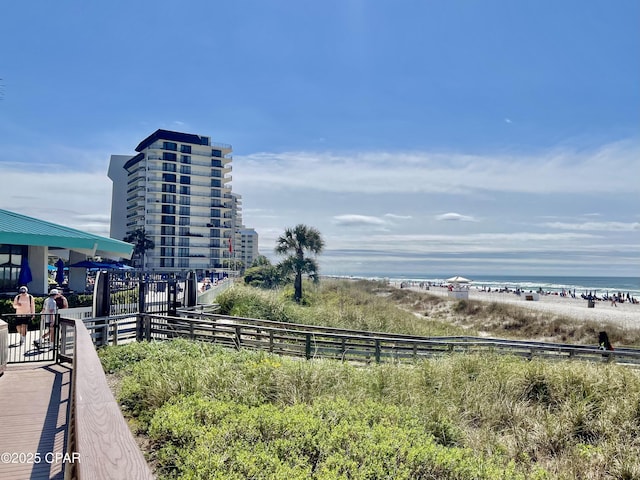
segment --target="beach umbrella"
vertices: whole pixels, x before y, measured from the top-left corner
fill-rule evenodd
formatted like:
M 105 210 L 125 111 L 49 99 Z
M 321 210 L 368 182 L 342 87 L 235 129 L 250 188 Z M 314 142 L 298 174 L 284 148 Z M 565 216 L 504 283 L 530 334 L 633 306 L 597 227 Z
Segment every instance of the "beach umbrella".
M 64 262 L 62 259 L 58 259 L 56 263 L 55 264 L 57 270 L 56 271 L 55 280 L 58 285 L 62 285 L 64 282 Z
M 20 269 L 18 281 L 20 285 L 26 285 L 32 281 L 32 274 L 27 257 L 23 255 Z
M 96 262 L 85 260 L 80 262 L 79 262 L 69 265 L 70 268 L 80 268 L 95 269 L 99 269 L 103 268 L 103 264 Z
M 471 280 L 464 277 L 459 276 L 456 276 L 446 279 L 446 282 L 451 283 L 469 283 L 472 281 Z
M 132 267 L 126 266 L 120 263 L 111 263 L 97 262 L 86 260 L 69 265 L 70 268 L 82 268 L 98 270 L 126 270 L 134 268 Z

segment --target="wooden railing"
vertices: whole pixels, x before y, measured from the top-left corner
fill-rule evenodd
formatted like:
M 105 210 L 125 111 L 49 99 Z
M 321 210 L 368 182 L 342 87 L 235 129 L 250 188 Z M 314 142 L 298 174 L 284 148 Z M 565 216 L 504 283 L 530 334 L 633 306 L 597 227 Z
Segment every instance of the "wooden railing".
M 153 475 L 129 428 L 107 383 L 106 378 L 89 332 L 81 320 L 61 319 L 61 358 L 72 357 L 72 373 L 70 414 L 68 436 L 68 453 L 79 460 L 66 465 L 65 479 L 152 479 Z M 73 343 L 73 351 L 68 351 Z
M 9 343 L 8 324 L 4 321 L 0 319 L 0 376 L 4 373 L 8 362 L 9 354 L 8 352 L 9 348 Z
M 408 361 L 453 352 L 493 352 L 521 356 L 530 359 L 536 357 L 552 359 L 577 359 L 595 361 L 608 361 L 640 365 L 640 349 L 630 348 L 618 348 L 614 351 L 602 351 L 595 345 L 578 345 L 472 337 L 427 337 L 340 329 L 269 321 L 191 312 L 188 316 L 170 317 L 163 315 L 144 314 L 140 315 L 139 339 L 156 340 L 180 337 L 217 343 L 235 348 L 248 348 L 264 350 L 277 354 L 313 358 L 330 358 L 342 360 L 371 362 L 392 361 Z
M 277 354 L 307 358 L 327 358 L 360 362 L 409 361 L 454 352 L 492 352 L 521 356 L 526 358 L 569 359 L 615 362 L 640 366 L 640 349 L 618 348 L 613 351 L 602 351 L 595 346 L 589 346 L 471 337 L 427 337 L 342 329 L 227 316 L 205 313 L 202 307 L 179 311 L 181 316 L 149 314 L 126 315 L 82 320 L 60 319 L 60 346 L 59 359 L 73 362 L 73 372 L 69 427 L 68 453 L 78 455 L 79 461 L 69 465 L 65 473 L 65 479 L 154 478 L 108 386 L 95 346 L 146 340 L 161 340 L 180 337 L 216 343 L 237 349 L 244 348 L 265 350 Z

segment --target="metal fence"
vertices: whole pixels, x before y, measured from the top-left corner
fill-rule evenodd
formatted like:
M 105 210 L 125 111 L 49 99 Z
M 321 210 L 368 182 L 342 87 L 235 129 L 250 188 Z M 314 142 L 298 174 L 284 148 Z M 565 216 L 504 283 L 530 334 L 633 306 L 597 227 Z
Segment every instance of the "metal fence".
M 6 332 L 1 336 L 5 338 L 0 341 L 0 349 L 4 352 L 0 355 L 6 356 L 6 363 L 22 363 L 48 361 L 56 361 L 57 357 L 59 315 L 55 315 L 53 332 L 49 341 L 43 341 L 43 335 L 49 330 L 48 319 L 48 315 L 38 314 L 34 314 L 27 326 L 27 332 L 23 339 L 15 329 L 17 314 L 3 314 L 2 318 L 6 323 Z

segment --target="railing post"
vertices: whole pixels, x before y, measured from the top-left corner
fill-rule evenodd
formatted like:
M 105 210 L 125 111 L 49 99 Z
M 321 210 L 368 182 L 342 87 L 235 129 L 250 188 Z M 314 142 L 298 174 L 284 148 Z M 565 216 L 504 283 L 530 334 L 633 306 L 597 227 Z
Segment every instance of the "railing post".
M 236 326 L 235 329 L 235 335 L 236 333 L 235 339 L 236 347 L 239 351 L 241 347 L 241 326 Z
M 54 324 L 53 339 L 49 340 L 53 340 L 54 348 L 54 356 L 53 360 L 55 363 L 59 363 L 59 359 L 60 337 L 59 333 L 60 317 L 60 313 L 55 314 Z
M 102 330 L 102 341 L 101 345 L 104 346 L 108 346 L 109 342 L 109 318 L 105 318 L 104 320 L 104 324 Z
M 141 277 L 138 284 L 138 312 L 140 313 L 144 313 L 146 309 L 145 303 L 146 295 L 145 296 L 146 288 L 146 283 Z
M 376 339 L 375 342 L 375 357 L 376 363 L 380 363 L 381 353 L 381 346 L 380 339 Z
M 184 305 L 187 307 L 192 307 L 197 305 L 197 276 L 195 271 L 191 270 L 187 273 L 185 285 L 185 294 Z
M 113 345 L 117 346 L 118 344 L 118 334 L 119 336 L 118 322 L 116 319 L 113 324 Z
M 305 357 L 308 361 L 311 357 L 311 333 L 306 333 L 305 344 Z
M 145 338 L 147 341 L 151 341 L 151 317 L 148 315 L 144 315 Z
M 136 323 L 136 341 L 139 342 L 143 341 L 144 337 L 144 314 L 141 312 L 137 314 Z

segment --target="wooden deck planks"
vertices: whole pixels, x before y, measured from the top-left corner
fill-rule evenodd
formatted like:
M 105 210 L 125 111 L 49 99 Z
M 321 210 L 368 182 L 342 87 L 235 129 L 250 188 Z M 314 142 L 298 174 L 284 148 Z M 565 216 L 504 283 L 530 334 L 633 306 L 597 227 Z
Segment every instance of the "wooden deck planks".
M 40 479 L 63 479 L 63 463 L 60 455 L 64 454 L 65 447 L 70 389 L 71 371 L 67 366 L 47 363 L 9 365 L 4 375 L 0 379 L 0 423 L 2 432 L 0 436 L 0 478 L 9 480 Z

